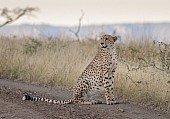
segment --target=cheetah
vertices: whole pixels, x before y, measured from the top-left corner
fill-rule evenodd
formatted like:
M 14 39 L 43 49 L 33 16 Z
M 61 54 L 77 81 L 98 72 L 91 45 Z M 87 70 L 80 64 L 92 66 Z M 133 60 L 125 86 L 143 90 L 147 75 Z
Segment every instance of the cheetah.
M 113 87 L 114 75 L 113 75 L 117 66 L 117 57 L 115 45 L 116 39 L 117 41 L 117 36 L 113 36 L 105 34 L 100 37 L 100 46 L 98 52 L 94 58 L 90 63 L 85 69 L 80 76 L 77 81 L 73 89 L 73 98 L 72 98 L 65 100 L 54 100 L 46 98 L 35 97 L 30 95 L 24 95 L 22 99 L 22 100 L 41 101 L 50 102 L 56 104 L 68 104 L 72 103 L 79 104 L 99 104 L 103 103 L 101 101 L 91 100 L 86 101 L 85 102 L 84 97 L 88 95 L 92 92 L 92 93 L 98 90 L 104 89 L 106 102 L 108 104 L 115 104 L 116 101 L 113 94 Z

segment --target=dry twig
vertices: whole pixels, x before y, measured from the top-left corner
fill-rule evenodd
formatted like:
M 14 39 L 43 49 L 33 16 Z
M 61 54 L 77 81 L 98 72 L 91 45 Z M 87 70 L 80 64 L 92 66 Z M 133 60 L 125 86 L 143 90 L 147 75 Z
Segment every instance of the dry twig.
M 79 31 L 80 33 L 81 23 L 83 19 L 84 15 L 84 13 L 82 9 L 81 12 L 81 17 L 79 19 L 79 23 L 76 31 L 74 31 L 70 29 L 68 30 L 71 32 L 76 36 L 77 40 L 80 40 Z
M 16 21 L 20 18 L 25 15 L 31 15 L 33 11 L 38 11 L 39 9 L 38 8 L 28 7 L 23 9 L 19 8 L 16 8 L 12 10 L 10 10 L 7 8 L 0 9 L 0 14 L 3 19 L 5 19 L 3 23 L 0 24 L 0 28 L 6 26 L 4 25 L 10 24 Z

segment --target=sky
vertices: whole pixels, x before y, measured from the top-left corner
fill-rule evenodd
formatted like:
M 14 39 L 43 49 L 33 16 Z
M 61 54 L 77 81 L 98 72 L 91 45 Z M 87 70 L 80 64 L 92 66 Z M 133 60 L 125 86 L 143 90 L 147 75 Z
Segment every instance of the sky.
M 38 12 L 34 12 L 35 17 L 34 15 L 33 17 L 29 16 L 25 16 L 18 20 L 15 24 L 29 23 L 32 24 L 45 24 L 58 25 L 73 26 L 78 24 L 78 19 L 80 18 L 81 14 L 81 10 L 83 10 L 85 15 L 84 16 L 82 22 L 83 25 L 98 24 L 107 24 L 112 23 L 110 24 L 129 23 L 134 23 L 155 22 L 170 22 L 170 0 L 0 0 L 0 7 L 1 9 L 5 7 L 12 9 L 18 7 L 24 8 L 25 7 L 37 7 L 40 9 Z

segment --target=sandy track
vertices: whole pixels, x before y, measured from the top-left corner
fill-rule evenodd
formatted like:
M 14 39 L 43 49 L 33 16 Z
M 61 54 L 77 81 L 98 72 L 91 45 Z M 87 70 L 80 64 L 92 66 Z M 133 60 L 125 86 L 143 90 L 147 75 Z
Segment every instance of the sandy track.
M 82 119 L 135 119 L 170 119 L 170 113 L 167 112 L 165 113 L 151 109 L 147 109 L 143 107 L 136 105 L 128 103 L 113 105 L 99 104 L 101 105 L 78 105 L 74 104 L 64 105 L 58 105 L 40 102 L 22 101 L 21 98 L 23 94 L 27 92 L 31 94 L 45 97 L 46 96 L 57 99 L 67 99 L 71 97 L 72 93 L 71 91 L 65 90 L 60 87 L 46 87 L 38 85 L 33 85 L 19 82 L 9 81 L 11 80 L 0 79 L 0 119 Z

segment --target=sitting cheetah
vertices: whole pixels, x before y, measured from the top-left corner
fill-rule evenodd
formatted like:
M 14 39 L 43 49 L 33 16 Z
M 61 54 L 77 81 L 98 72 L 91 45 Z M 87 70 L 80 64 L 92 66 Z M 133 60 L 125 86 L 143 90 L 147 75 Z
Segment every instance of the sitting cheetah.
M 71 103 L 86 104 L 97 104 L 102 103 L 101 101 L 97 101 L 93 100 L 89 101 L 85 101 L 84 98 L 87 95 L 91 93 L 89 92 L 94 92 L 103 88 L 105 92 L 106 103 L 109 104 L 114 104 L 115 102 L 113 94 L 113 79 L 114 81 L 113 71 L 114 73 L 117 66 L 117 58 L 115 45 L 114 45 L 117 38 L 116 36 L 106 35 L 107 34 L 103 35 L 102 35 L 100 39 L 100 48 L 98 52 L 90 64 L 88 65 L 79 78 L 73 89 L 73 98 L 66 100 L 53 100 L 45 98 L 35 97 L 28 95 L 24 95 L 22 99 L 24 100 L 41 101 L 50 102 L 58 104 L 67 104 Z

